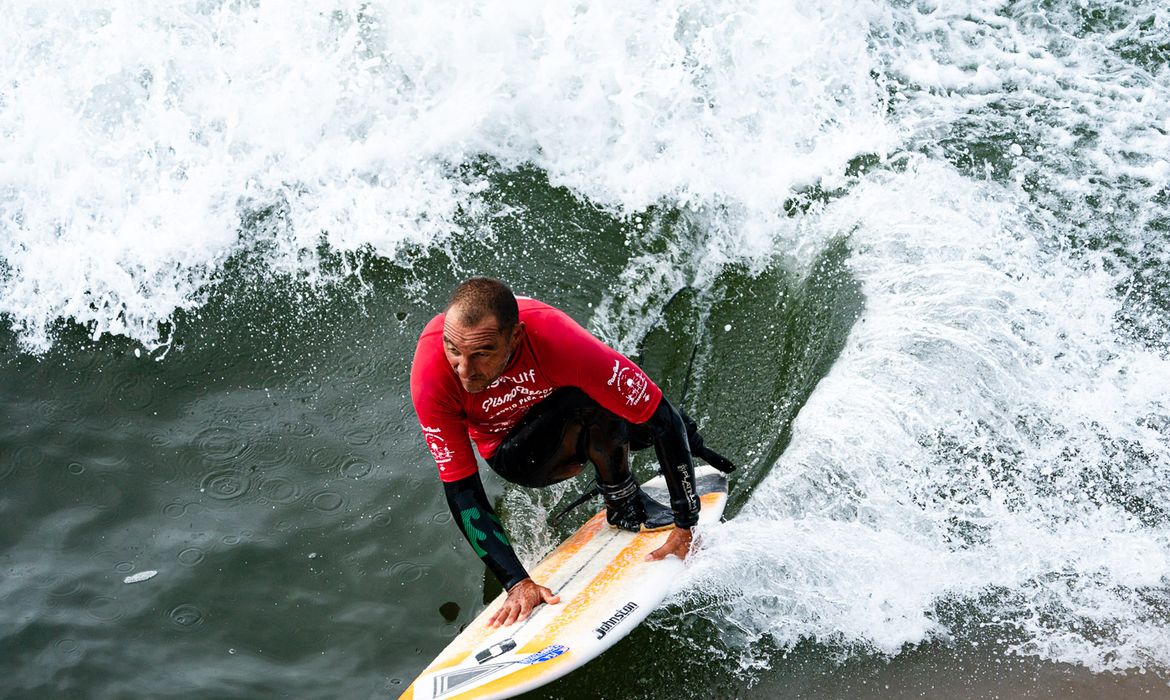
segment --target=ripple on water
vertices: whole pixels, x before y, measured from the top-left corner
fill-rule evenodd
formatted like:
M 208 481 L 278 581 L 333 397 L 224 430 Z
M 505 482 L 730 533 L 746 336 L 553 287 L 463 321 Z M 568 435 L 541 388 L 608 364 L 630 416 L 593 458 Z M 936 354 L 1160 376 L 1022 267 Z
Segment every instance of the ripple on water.
M 48 588 L 48 594 L 50 605 L 58 605 L 78 595 L 82 589 L 82 585 L 81 581 L 77 579 L 69 580 L 62 580 L 64 576 L 54 576 L 45 583 L 44 588 Z
M 315 428 L 310 422 L 302 420 L 285 420 L 280 423 L 279 426 L 284 434 L 293 438 L 304 439 L 313 437 L 315 434 Z
M 419 580 L 424 574 L 427 568 L 423 565 L 409 561 L 403 561 L 395 564 L 390 568 L 390 577 L 399 579 L 401 583 L 409 583 Z
M 57 641 L 54 645 L 55 652 L 61 657 L 66 659 L 78 656 L 80 652 L 80 645 L 78 641 L 71 638 L 64 638 Z
M 97 479 L 88 482 L 83 492 L 83 502 L 89 503 L 99 510 L 106 510 L 116 508 L 123 502 L 124 495 L 122 489 L 114 481 L 103 479 Z
M 270 502 L 282 504 L 290 504 L 298 500 L 302 495 L 300 489 L 296 483 L 290 479 L 282 477 L 267 477 L 259 480 L 257 490 L 260 496 Z
M 340 471 L 341 475 L 346 478 L 353 479 L 360 479 L 366 477 L 372 471 L 372 467 L 368 462 L 356 458 L 350 457 L 343 462 Z
M 238 499 L 246 495 L 251 485 L 251 478 L 247 475 L 233 469 L 224 469 L 208 473 L 201 482 L 200 491 L 217 500 L 224 501 L 230 501 Z
M 18 466 L 24 468 L 31 469 L 35 469 L 41 466 L 45 462 L 45 457 L 42 451 L 37 447 L 30 444 L 26 444 L 16 450 L 11 460 L 0 460 L 0 480 L 13 473 Z
M 371 519 L 374 524 L 380 527 L 389 527 L 392 523 L 392 518 L 389 512 L 381 512 L 374 515 Z
M 376 430 L 363 423 L 363 424 L 349 429 L 343 432 L 343 438 L 346 443 L 351 446 L 364 446 L 372 443 L 377 435 Z
M 247 444 L 243 434 L 239 429 L 226 425 L 218 425 L 203 430 L 195 438 L 195 443 L 202 457 L 209 462 L 216 464 L 228 464 L 236 462 L 245 456 L 247 452 Z
M 338 366 L 336 370 L 336 376 L 352 385 L 369 384 L 377 369 L 377 364 L 364 353 L 343 354 L 338 360 Z
M 302 375 L 293 379 L 289 386 L 289 395 L 295 398 L 299 397 L 312 398 L 319 396 L 322 388 L 322 383 L 318 377 L 310 375 Z
M 165 517 L 172 519 L 178 519 L 183 517 L 187 512 L 190 505 L 193 504 L 174 501 L 164 506 L 162 510 Z
M 340 470 L 349 458 L 347 454 L 339 452 L 333 448 L 327 447 L 320 447 L 310 452 L 307 461 L 312 473 L 318 474 L 335 473 Z
M 250 466 L 267 467 L 273 467 L 282 466 L 288 463 L 290 452 L 289 445 L 278 435 L 265 434 L 248 439 L 246 461 Z
M 85 466 L 77 462 L 71 462 L 67 467 L 68 472 L 73 475 L 82 475 L 85 471 Z
M 188 603 L 184 603 L 178 605 L 170 610 L 168 616 L 174 625 L 181 629 L 191 629 L 201 624 L 204 618 L 203 612 L 195 605 Z
M 111 399 L 136 411 L 142 411 L 148 408 L 154 403 L 156 396 L 155 388 L 152 381 L 136 373 L 117 379 L 110 393 Z
M 120 605 L 116 599 L 106 596 L 99 596 L 92 599 L 86 606 L 86 614 L 92 618 L 100 622 L 112 622 L 117 620 L 122 617 L 124 613 Z
M 197 565 L 204 559 L 205 555 L 204 551 L 197 547 L 192 546 L 184 549 L 178 553 L 177 558 L 180 563 L 185 566 L 192 567 Z
M 343 495 L 335 491 L 327 490 L 322 490 L 311 496 L 309 500 L 310 505 L 313 509 L 323 513 L 332 513 L 337 511 L 343 507 L 345 503 L 345 499 Z

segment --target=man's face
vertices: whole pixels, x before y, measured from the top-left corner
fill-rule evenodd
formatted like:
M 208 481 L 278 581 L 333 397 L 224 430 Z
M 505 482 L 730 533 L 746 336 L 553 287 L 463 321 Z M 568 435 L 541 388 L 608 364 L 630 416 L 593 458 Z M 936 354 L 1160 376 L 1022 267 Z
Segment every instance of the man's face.
M 443 341 L 446 357 L 465 390 L 470 393 L 477 393 L 482 391 L 502 374 L 511 355 L 518 343 L 524 323 L 517 323 L 509 334 L 502 334 L 495 316 L 488 316 L 480 323 L 472 326 L 464 325 L 459 321 L 460 314 L 448 310 L 444 325 Z

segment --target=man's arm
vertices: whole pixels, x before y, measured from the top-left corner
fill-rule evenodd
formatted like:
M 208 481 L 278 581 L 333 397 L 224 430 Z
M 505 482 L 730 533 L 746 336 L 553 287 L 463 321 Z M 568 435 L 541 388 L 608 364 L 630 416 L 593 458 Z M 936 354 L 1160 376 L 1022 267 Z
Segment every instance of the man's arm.
M 663 396 L 647 424 L 651 429 L 660 470 L 666 480 L 676 527 L 689 528 L 697 523 L 701 506 L 696 487 L 693 461 L 688 442 L 685 424 L 680 414 Z
M 515 553 L 496 514 L 489 504 L 478 473 L 473 474 L 457 481 L 442 482 L 447 502 L 457 524 L 474 550 L 501 583 L 505 590 L 509 590 L 522 580 L 528 578 L 528 574 Z
M 526 618 L 541 602 L 554 604 L 559 602 L 559 597 L 552 594 L 551 590 L 535 583 L 530 577 L 516 555 L 502 527 L 501 523 L 489 503 L 478 473 L 455 481 L 443 482 L 447 502 L 456 522 L 472 547 L 507 591 L 507 600 L 490 622 L 491 626 L 508 625 Z
M 654 413 L 647 422 L 652 434 L 661 472 L 666 480 L 676 527 L 662 546 L 647 555 L 647 560 L 659 560 L 672 553 L 682 560 L 688 555 L 692 541 L 691 527 L 697 523 L 701 504 L 697 495 L 692 457 L 690 452 L 685 423 L 680 415 L 663 395 Z

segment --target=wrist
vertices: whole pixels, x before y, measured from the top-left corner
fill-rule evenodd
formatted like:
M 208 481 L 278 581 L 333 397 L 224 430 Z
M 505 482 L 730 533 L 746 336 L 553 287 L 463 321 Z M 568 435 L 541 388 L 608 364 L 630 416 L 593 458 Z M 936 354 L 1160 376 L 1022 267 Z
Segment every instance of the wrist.
M 532 578 L 527 576 L 504 586 L 506 592 L 510 593 L 513 590 L 522 584 L 526 582 L 532 583 Z

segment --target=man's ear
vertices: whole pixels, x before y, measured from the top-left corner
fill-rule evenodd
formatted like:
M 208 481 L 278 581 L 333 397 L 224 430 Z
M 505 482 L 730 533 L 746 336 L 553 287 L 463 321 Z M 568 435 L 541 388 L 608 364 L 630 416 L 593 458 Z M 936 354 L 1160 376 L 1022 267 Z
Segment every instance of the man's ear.
M 524 326 L 524 322 L 519 321 L 514 325 L 511 341 L 511 343 L 513 346 L 518 343 L 521 337 L 523 330 Z

